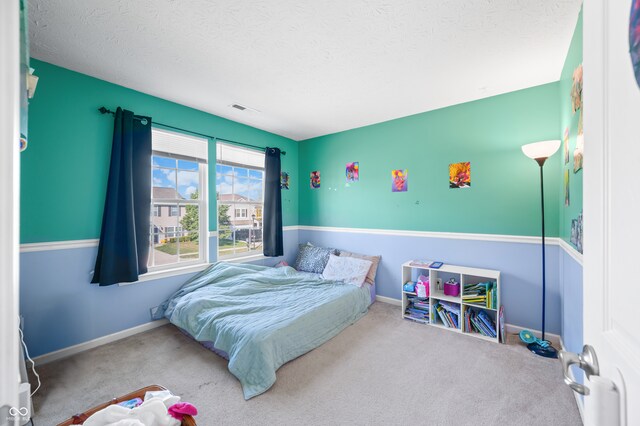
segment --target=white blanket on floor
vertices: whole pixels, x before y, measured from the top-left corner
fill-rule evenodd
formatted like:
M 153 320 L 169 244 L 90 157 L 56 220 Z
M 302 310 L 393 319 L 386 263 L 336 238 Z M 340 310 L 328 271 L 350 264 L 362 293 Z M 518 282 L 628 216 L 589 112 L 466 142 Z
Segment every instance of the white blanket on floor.
M 111 405 L 97 412 L 88 418 L 83 424 L 85 426 L 180 426 L 180 421 L 170 416 L 167 411 L 167 407 L 161 397 L 154 397 L 146 400 L 139 406 L 132 409 L 117 405 Z

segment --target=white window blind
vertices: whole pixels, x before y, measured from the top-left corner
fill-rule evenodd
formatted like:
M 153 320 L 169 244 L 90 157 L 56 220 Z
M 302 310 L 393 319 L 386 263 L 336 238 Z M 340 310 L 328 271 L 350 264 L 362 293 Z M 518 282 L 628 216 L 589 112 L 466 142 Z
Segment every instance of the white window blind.
M 152 129 L 153 147 L 154 151 L 158 151 L 164 154 L 172 154 L 182 158 L 186 157 L 206 162 L 208 158 L 208 139 L 174 132 L 166 131 L 154 128 Z
M 219 142 L 215 145 L 217 150 L 216 157 L 216 162 L 219 164 L 236 165 L 247 166 L 259 169 L 263 169 L 264 167 L 265 156 L 263 152 L 256 150 L 244 148 Z

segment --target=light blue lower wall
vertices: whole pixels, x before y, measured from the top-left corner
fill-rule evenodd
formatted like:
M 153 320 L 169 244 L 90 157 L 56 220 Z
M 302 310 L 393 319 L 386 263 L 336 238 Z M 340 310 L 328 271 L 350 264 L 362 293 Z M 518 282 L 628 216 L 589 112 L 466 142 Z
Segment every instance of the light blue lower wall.
M 490 269 L 501 270 L 501 291 L 502 303 L 505 307 L 505 319 L 508 324 L 539 330 L 541 326 L 541 244 L 469 240 L 415 236 L 388 235 L 372 233 L 339 232 L 324 230 L 299 230 L 300 243 L 308 241 L 320 246 L 331 247 L 362 253 L 382 256 L 376 279 L 378 295 L 397 299 L 401 298 L 401 264 L 411 259 L 423 259 L 438 260 L 451 264 Z M 555 245 L 547 245 L 547 318 L 546 331 L 559 335 L 561 328 L 561 298 L 559 284 L 559 247 Z
M 81 343 L 133 327 L 150 321 L 149 309 L 160 304 L 165 299 L 193 274 L 189 274 L 133 284 L 121 287 L 116 285 L 104 287 L 89 284 L 97 252 L 97 247 L 85 248 L 30 252 L 21 254 L 21 280 L 20 310 L 24 320 L 24 335 L 30 354 L 36 356 Z
M 565 251 L 561 249 L 560 258 L 560 272 L 562 291 L 562 327 L 561 336 L 566 350 L 577 353 L 581 353 L 584 342 L 583 333 L 583 266 Z M 577 381 L 583 383 L 583 371 L 578 368 L 573 368 L 573 372 Z
M 87 248 L 26 252 L 21 254 L 21 313 L 25 319 L 25 340 L 32 356 L 38 356 L 144 324 L 150 321 L 149 309 L 160 304 L 194 274 L 187 274 L 122 286 L 99 287 L 89 284 L 97 250 L 94 246 Z M 309 241 L 315 244 L 363 253 L 383 255 L 377 277 L 377 291 L 379 295 L 396 299 L 400 298 L 400 265 L 407 260 L 424 258 L 467 266 L 500 270 L 502 274 L 502 297 L 507 323 L 523 327 L 540 330 L 540 244 L 534 244 L 387 235 L 319 230 L 299 230 L 291 229 L 284 232 L 285 255 L 281 258 L 258 259 L 251 263 L 273 266 L 282 258 L 293 265 L 297 251 L 297 244 Z M 567 349 L 579 353 L 582 347 L 582 266 L 558 246 L 548 245 L 547 250 L 547 331 L 561 335 Z M 209 239 L 211 261 L 215 261 L 217 241 L 214 236 Z
M 32 356 L 37 356 L 82 343 L 150 322 L 150 308 L 157 306 L 196 273 L 187 274 L 121 286 L 116 285 L 104 287 L 89 284 L 98 247 L 72 249 L 61 249 L 20 253 L 20 281 L 21 285 L 20 310 L 24 320 L 25 341 Z M 295 260 L 298 238 L 297 230 L 284 231 L 285 256 L 281 258 L 270 258 L 253 262 L 272 266 L 283 258 L 291 263 Z M 216 237 L 210 237 L 210 261 L 215 261 L 217 242 Z

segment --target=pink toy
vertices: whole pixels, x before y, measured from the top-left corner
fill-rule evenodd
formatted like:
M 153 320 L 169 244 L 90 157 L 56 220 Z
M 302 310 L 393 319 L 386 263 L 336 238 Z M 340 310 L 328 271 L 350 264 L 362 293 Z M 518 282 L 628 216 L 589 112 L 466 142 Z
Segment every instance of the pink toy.
M 449 281 L 444 283 L 444 294 L 449 296 L 453 296 L 455 297 L 459 295 L 460 293 L 460 283 L 455 281 L 456 280 L 452 277 Z
M 173 405 L 168 408 L 168 414 L 174 418 L 178 420 L 182 420 L 184 415 L 197 416 L 197 411 L 196 407 L 189 403 L 185 402 L 181 402 Z

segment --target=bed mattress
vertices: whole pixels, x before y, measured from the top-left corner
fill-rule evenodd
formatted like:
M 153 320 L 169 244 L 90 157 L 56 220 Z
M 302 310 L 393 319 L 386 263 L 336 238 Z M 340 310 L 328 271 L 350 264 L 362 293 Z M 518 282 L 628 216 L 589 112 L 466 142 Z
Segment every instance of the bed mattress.
M 363 316 L 371 302 L 371 287 L 367 286 L 360 288 L 339 282 L 325 280 L 318 275 L 300 273 L 289 267 L 277 268 L 243 264 L 216 263 L 189 281 L 163 304 L 159 311 L 175 325 L 208 348 L 229 360 L 228 368 L 241 382 L 245 399 L 256 396 L 270 388 L 276 380 L 275 372 L 281 365 L 317 347 Z

